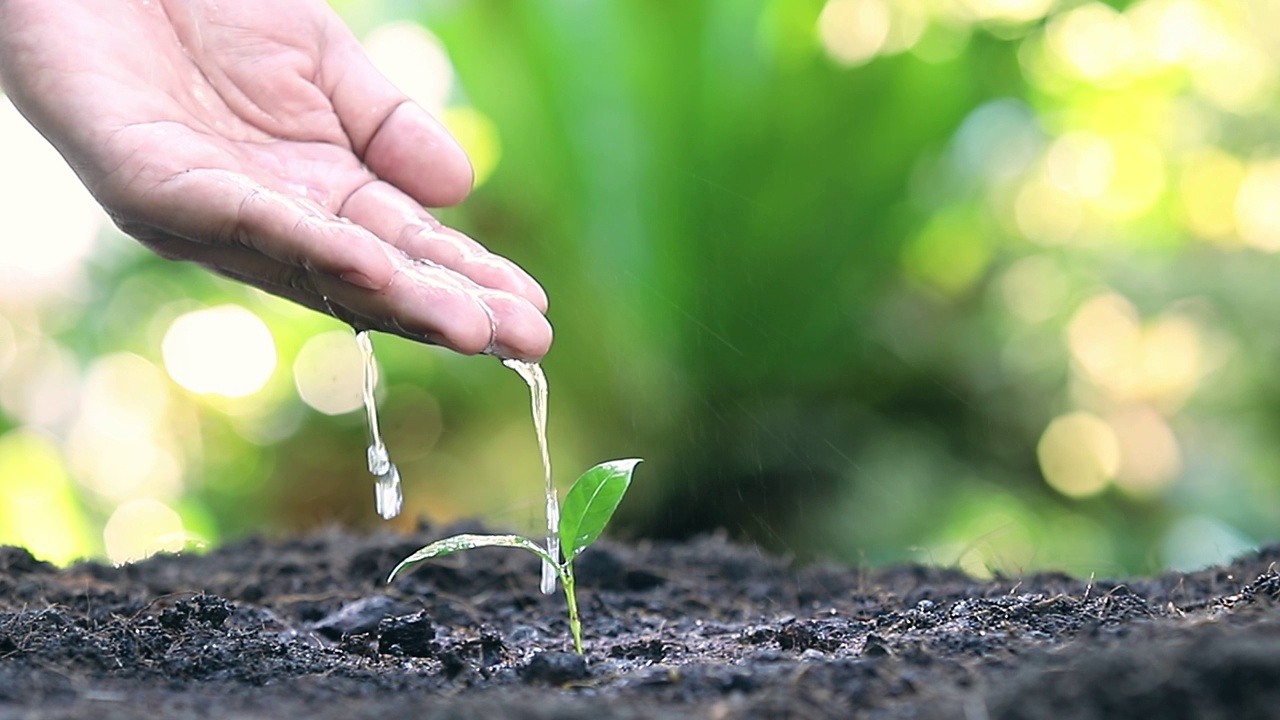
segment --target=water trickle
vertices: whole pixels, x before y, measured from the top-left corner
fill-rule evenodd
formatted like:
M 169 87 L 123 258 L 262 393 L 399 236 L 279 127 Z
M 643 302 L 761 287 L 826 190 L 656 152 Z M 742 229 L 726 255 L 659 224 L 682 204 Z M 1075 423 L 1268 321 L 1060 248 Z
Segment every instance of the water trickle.
M 552 479 L 552 472 L 547 440 L 547 417 L 548 385 L 544 373 L 539 364 L 506 357 L 502 364 L 515 371 L 526 381 L 530 389 L 533 420 L 539 446 L 544 473 L 546 499 L 547 545 L 548 554 L 557 559 L 560 555 L 560 544 L 558 530 L 560 513 L 557 494 Z M 544 594 L 554 593 L 556 587 L 557 573 L 553 564 L 543 560 L 540 588 Z
M 403 500 L 400 475 L 397 467 L 392 463 L 380 433 L 374 392 L 377 384 L 377 370 L 372 343 L 368 331 L 357 331 L 356 339 L 363 357 L 364 370 L 363 399 L 367 414 L 370 439 L 367 455 L 368 470 L 375 478 L 375 500 L 377 513 L 385 519 L 391 519 L 399 515 Z

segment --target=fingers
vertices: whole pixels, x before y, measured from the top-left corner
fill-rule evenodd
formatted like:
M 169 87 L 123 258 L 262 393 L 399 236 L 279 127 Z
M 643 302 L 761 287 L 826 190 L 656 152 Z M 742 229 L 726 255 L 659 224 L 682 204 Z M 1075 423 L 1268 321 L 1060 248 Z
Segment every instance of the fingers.
M 341 37 L 322 60 L 325 70 L 322 77 L 337 78 L 325 87 L 340 121 L 351 139 L 356 154 L 379 177 L 400 188 L 421 205 L 436 207 L 458 204 L 470 193 L 474 173 L 465 153 L 445 128 L 424 109 L 401 92 L 376 69 L 356 40 L 343 28 Z
M 548 306 L 547 296 L 540 284 L 513 262 L 489 252 L 479 243 L 459 232 L 442 225 L 409 196 L 385 182 L 373 181 L 363 186 L 350 196 L 340 211 L 343 216 L 365 227 L 397 247 L 410 257 L 426 259 L 469 278 L 480 286 L 502 290 L 525 299 L 544 314 Z
M 290 198 L 257 184 L 237 173 L 198 168 L 160 182 L 130 214 L 146 222 L 120 221 L 121 227 L 166 257 L 193 261 L 315 309 L 328 309 L 345 320 L 469 354 L 485 352 L 536 360 L 548 351 L 553 332 L 542 313 L 547 301 L 538 284 L 509 262 L 483 252 L 479 245 L 456 233 L 446 233 L 410 199 L 381 182 L 382 192 L 356 193 L 354 210 L 375 227 L 365 228 L 348 219 L 336 217 L 305 200 Z M 427 255 L 419 262 L 377 236 L 396 237 L 397 228 L 405 233 L 404 244 L 426 243 L 459 272 Z M 426 231 L 440 233 L 441 240 L 426 241 L 412 237 Z M 396 222 L 378 216 L 382 210 Z
M 193 241 L 189 246 L 178 244 L 170 247 L 195 249 L 200 244 L 243 247 L 284 265 L 317 271 L 370 290 L 379 290 L 391 283 L 395 265 L 384 249 L 384 243 L 367 229 L 333 215 L 303 199 L 291 198 L 265 187 L 238 173 L 212 169 L 191 169 L 160 181 L 149 193 L 133 201 L 117 222 L 123 231 L 145 240 L 148 235 L 173 236 Z
M 384 290 L 374 293 L 355 288 L 337 286 L 331 278 L 320 277 L 317 284 L 320 291 L 363 316 L 389 318 L 392 332 L 442 345 L 464 354 L 484 353 L 530 360 L 541 359 L 550 348 L 553 332 L 544 315 L 526 299 L 502 290 L 483 287 L 451 270 L 427 261 L 413 261 L 388 246 L 389 252 L 396 253 L 398 270 L 391 284 Z
M 381 330 L 421 342 L 439 345 L 463 354 L 486 353 L 535 361 L 547 354 L 553 333 L 543 314 L 525 299 L 497 289 L 480 287 L 467 278 L 435 264 L 412 261 L 384 243 L 386 256 L 397 268 L 390 282 L 381 290 L 368 290 L 328 275 L 285 264 L 244 247 L 207 245 L 170 237 L 150 240 L 165 256 L 192 260 L 214 271 L 340 319 L 360 328 Z

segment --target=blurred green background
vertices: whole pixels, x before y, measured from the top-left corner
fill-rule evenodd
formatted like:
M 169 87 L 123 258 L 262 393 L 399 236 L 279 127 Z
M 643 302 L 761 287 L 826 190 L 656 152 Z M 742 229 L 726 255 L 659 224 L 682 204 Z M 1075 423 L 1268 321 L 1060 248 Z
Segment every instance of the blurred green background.
M 718 528 L 777 552 L 874 564 L 910 559 L 1015 575 L 1043 567 L 1103 576 L 1205 565 L 1277 536 L 1280 519 L 1280 334 L 1273 323 L 1280 300 L 1280 5 L 1271 0 L 715 0 L 343 1 L 335 3 L 388 74 L 446 121 L 473 155 L 480 181 L 467 203 L 440 216 L 530 270 L 548 289 L 557 342 L 544 364 L 551 383 L 551 451 L 561 488 L 596 461 L 646 457 L 615 527 L 623 537 L 681 537 Z M 376 528 L 355 344 L 342 324 L 191 268 L 159 260 L 113 230 L 68 172 L 6 103 L 0 113 L 0 536 L 57 562 L 88 555 L 121 560 L 262 531 L 284 532 L 324 524 Z M 406 510 L 395 527 L 473 517 L 526 532 L 541 526 L 541 474 L 523 382 L 492 358 L 469 358 L 377 335 L 383 429 L 406 483 Z

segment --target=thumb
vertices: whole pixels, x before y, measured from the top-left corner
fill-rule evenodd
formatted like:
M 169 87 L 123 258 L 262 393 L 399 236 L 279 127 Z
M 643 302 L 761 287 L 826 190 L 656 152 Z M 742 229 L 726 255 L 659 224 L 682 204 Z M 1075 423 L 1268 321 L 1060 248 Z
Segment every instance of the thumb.
M 469 194 L 473 181 L 473 171 L 465 152 L 439 121 L 395 86 L 376 68 L 349 30 L 341 26 L 342 40 L 331 43 L 322 62 L 325 69 L 322 77 L 336 79 L 325 89 L 357 155 L 379 178 L 395 186 L 425 206 L 436 207 L 457 204 Z

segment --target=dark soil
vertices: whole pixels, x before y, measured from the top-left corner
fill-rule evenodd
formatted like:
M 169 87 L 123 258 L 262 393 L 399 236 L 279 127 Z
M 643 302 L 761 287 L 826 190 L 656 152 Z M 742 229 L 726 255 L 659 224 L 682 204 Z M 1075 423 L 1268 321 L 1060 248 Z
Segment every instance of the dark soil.
M 425 564 L 387 587 L 384 576 L 404 556 L 439 535 L 355 537 L 335 531 L 279 542 L 252 540 L 231 544 L 203 556 L 166 556 L 118 569 L 89 563 L 58 571 L 16 548 L 0 548 L 0 718 L 571 718 L 908 717 L 921 718 L 1262 718 L 1280 715 L 1280 545 L 1241 559 L 1230 567 L 1130 581 L 1087 583 L 1054 573 L 982 583 L 950 570 L 911 566 L 875 570 L 830 566 L 799 568 L 712 536 L 687 544 L 597 545 L 578 562 L 588 652 L 585 661 L 570 652 L 562 595 L 538 594 L 536 560 L 517 551 L 484 550 Z

